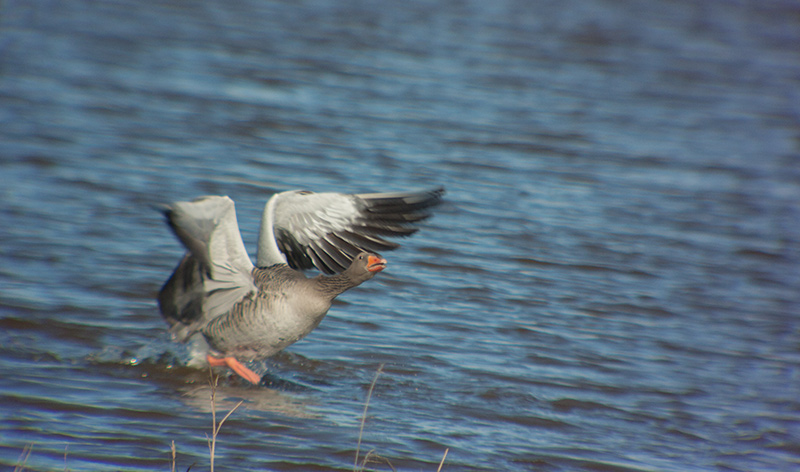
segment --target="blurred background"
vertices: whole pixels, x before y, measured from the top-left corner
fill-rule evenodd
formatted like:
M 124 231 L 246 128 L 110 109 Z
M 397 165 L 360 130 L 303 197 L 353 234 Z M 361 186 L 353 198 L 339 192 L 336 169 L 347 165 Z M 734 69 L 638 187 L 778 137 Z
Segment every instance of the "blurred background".
M 170 442 L 175 441 L 178 470 L 207 470 L 210 430 L 208 372 L 187 368 L 185 348 L 171 342 L 153 298 L 183 253 L 153 205 L 212 193 L 233 197 L 246 246 L 254 253 L 262 206 L 273 192 L 295 188 L 355 192 L 447 187 L 446 201 L 402 249 L 388 254 L 389 269 L 340 299 L 316 332 L 260 366 L 270 371 L 271 385 L 254 388 L 223 376 L 216 403 L 221 411 L 246 400 L 221 431 L 215 464 L 230 470 L 352 470 L 366 392 L 381 363 L 360 449 L 382 456 L 370 468 L 435 471 L 447 448 L 444 470 L 627 471 L 785 471 L 800 467 L 800 6 L 793 0 L 725 0 L 409 1 L 399 2 L 304 0 L 70 1 L 6 0 L 0 11 L 0 465 L 40 470 L 170 470 Z

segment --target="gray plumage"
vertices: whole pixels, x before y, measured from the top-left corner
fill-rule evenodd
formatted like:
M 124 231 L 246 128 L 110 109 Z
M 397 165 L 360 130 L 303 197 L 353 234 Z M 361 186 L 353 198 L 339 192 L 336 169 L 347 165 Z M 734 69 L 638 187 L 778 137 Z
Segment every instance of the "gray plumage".
M 276 353 L 304 337 L 319 325 L 329 309 L 334 298 L 343 292 L 373 277 L 376 273 L 369 270 L 369 253 L 364 252 L 357 256 L 349 268 L 340 274 L 329 276 L 320 275 L 310 278 L 284 264 L 278 264 L 265 268 L 253 268 L 252 275 L 257 291 L 249 293 L 226 313 L 213 319 L 200 330 L 214 352 L 244 360 L 267 357 Z

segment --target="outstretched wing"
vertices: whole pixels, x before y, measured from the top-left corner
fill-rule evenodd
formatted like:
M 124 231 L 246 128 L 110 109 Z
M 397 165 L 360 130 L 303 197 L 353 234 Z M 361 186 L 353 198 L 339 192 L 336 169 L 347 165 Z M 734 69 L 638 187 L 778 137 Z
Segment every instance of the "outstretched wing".
M 439 203 L 444 192 L 443 187 L 424 191 L 410 192 L 357 194 L 325 193 L 315 193 L 307 191 L 290 191 L 277 194 L 267 203 L 259 241 L 258 266 L 265 266 L 284 261 L 296 269 L 308 269 L 314 267 L 328 274 L 344 271 L 356 255 L 363 251 L 376 252 L 398 248 L 399 244 L 387 240 L 383 237 L 409 236 L 419 230 L 413 224 L 431 216 L 427 209 Z
M 257 290 L 253 282 L 251 272 L 254 266 L 248 256 L 241 238 L 235 212 L 234 202 L 229 197 L 207 196 L 188 202 L 177 202 L 166 208 L 164 213 L 171 228 L 188 252 L 160 291 L 158 299 L 162 314 L 172 327 L 172 331 L 180 340 L 184 340 L 215 318 L 229 311 L 232 306 L 247 295 Z

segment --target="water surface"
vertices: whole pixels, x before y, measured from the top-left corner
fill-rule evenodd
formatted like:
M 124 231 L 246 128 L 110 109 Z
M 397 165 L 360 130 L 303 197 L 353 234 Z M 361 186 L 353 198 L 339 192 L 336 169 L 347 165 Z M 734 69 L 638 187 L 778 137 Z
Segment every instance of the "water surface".
M 352 470 L 364 400 L 379 364 L 385 365 L 371 400 L 361 451 L 373 450 L 399 470 L 435 470 L 447 448 L 446 470 L 626 471 L 789 470 L 800 467 L 800 207 L 800 11 L 793 2 L 641 2 L 576 0 L 565 2 L 296 2 L 5 1 L 0 11 L 0 461 L 11 468 L 30 444 L 30 470 L 69 470 L 170 470 L 170 443 L 176 442 L 178 469 L 206 470 L 210 424 L 208 373 L 185 367 L 186 349 L 170 342 L 153 298 L 183 252 L 152 205 L 211 193 L 234 198 L 245 243 L 254 251 L 261 209 L 271 192 L 294 188 L 345 191 L 396 190 L 445 185 L 447 200 L 399 252 L 388 253 L 390 269 L 340 299 L 316 332 L 258 367 L 270 372 L 271 385 L 256 389 L 224 376 L 217 395 L 220 412 L 246 401 L 224 426 L 217 447 L 217 468 L 242 470 Z

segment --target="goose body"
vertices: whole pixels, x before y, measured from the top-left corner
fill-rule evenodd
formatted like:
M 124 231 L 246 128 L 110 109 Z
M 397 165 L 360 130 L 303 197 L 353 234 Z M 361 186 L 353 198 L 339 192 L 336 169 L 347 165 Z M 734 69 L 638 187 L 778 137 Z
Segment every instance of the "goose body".
M 213 366 L 226 365 L 254 384 L 261 379 L 240 362 L 271 356 L 304 337 L 319 325 L 337 295 L 366 281 L 385 268 L 387 261 L 371 251 L 397 248 L 397 244 L 384 240 L 382 236 L 405 236 L 417 231 L 411 224 L 429 216 L 425 209 L 438 203 L 443 190 L 436 191 L 353 195 L 333 193 L 323 194 L 294 191 L 275 194 L 265 206 L 259 238 L 258 267 L 252 264 L 241 239 L 233 201 L 225 196 L 207 196 L 188 202 L 179 202 L 169 205 L 164 212 L 170 227 L 188 251 L 158 294 L 159 307 L 175 339 L 184 342 L 200 334 L 208 345 L 206 360 Z M 301 270 L 313 267 L 327 274 L 309 278 Z
M 309 278 L 285 264 L 277 264 L 264 269 L 254 268 L 252 274 L 257 291 L 245 297 L 234 305 L 228 312 L 211 320 L 201 331 L 212 350 L 242 360 L 251 360 L 270 356 L 300 340 L 317 327 L 326 314 L 336 296 L 370 278 L 385 267 L 385 260 L 374 254 L 364 252 L 357 257 L 345 273 L 332 276 L 320 276 Z

